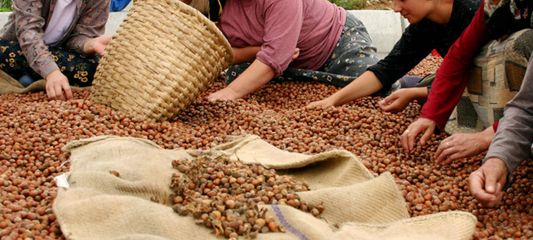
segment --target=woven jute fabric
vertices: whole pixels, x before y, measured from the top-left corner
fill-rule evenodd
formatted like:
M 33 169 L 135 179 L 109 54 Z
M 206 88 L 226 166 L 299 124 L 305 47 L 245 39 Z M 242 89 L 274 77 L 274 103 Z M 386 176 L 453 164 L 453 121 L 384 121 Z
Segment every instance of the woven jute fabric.
M 17 94 L 36 92 L 40 91 L 44 91 L 46 87 L 46 82 L 44 79 L 38 80 L 26 87 L 22 85 L 15 79 L 10 76 L 6 73 L 0 70 L 0 94 L 6 94 L 19 93 Z M 85 89 L 90 87 L 79 88 L 81 87 L 71 86 L 71 89 L 76 90 Z
M 469 213 L 455 211 L 410 218 L 407 211 L 406 204 L 390 172 L 374 177 L 352 153 L 342 150 L 334 150 L 312 155 L 283 151 L 252 135 L 238 137 L 225 144 L 210 149 L 208 154 L 222 154 L 247 163 L 258 163 L 279 170 L 279 174 L 285 174 L 307 183 L 312 190 L 298 193 L 302 200 L 312 204 L 323 203 L 325 209 L 320 219 L 294 208 L 284 205 L 265 205 L 268 215 L 277 220 L 286 232 L 259 234 L 257 239 L 408 239 L 412 240 L 423 239 L 471 239 L 477 219 Z M 64 150 L 70 152 L 71 167 L 68 176 L 69 188 L 60 188 L 52 207 L 66 239 L 218 239 L 205 227 L 195 224 L 192 216 L 181 216 L 173 212 L 167 201 L 170 191 L 169 186 L 172 174 L 179 173 L 170 166 L 173 159 L 189 159 L 197 150 L 173 150 L 163 149 L 152 142 L 143 139 L 103 136 L 68 143 Z M 119 177 L 110 174 L 111 169 L 118 172 Z
M 127 16 L 118 29 L 99 64 L 95 74 L 93 91 L 91 98 L 94 102 L 107 105 L 117 110 L 125 112 L 137 117 L 164 120 L 171 118 L 183 109 L 201 93 L 231 62 L 233 57 L 231 46 L 217 27 L 197 10 L 177 0 L 137 0 L 129 11 Z

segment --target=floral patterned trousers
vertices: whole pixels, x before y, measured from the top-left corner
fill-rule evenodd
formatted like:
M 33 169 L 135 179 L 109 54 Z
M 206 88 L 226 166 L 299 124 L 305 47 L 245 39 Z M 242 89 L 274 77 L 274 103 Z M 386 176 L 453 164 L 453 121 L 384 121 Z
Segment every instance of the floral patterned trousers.
M 336 47 L 330 57 L 320 69 L 316 70 L 299 69 L 290 67 L 285 70 L 281 76 L 276 77 L 273 81 L 298 80 L 316 81 L 331 84 L 338 87 L 343 87 L 347 85 L 357 77 L 366 71 L 367 67 L 375 64 L 379 60 L 376 54 L 376 50 L 372 45 L 371 39 L 365 27 L 362 22 L 350 13 L 347 13 L 346 22 L 340 38 L 337 43 Z M 251 63 L 248 62 L 231 66 L 226 73 L 226 83 L 230 83 L 240 74 L 246 70 Z
M 82 87 L 91 86 L 98 62 L 98 57 L 86 56 L 79 53 L 73 50 L 60 47 L 50 47 L 49 49 L 53 57 L 61 72 L 69 79 L 69 84 Z M 19 79 L 21 76 L 28 75 L 34 80 L 42 79 L 43 77 L 36 73 L 29 65 L 21 50 L 19 44 L 15 41 L 11 41 L 0 39 L 0 69 L 15 79 Z

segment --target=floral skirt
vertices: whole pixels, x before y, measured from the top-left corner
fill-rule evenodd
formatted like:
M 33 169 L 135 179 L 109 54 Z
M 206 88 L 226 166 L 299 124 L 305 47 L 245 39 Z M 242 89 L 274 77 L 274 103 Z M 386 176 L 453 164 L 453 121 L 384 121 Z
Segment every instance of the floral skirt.
M 91 86 L 98 62 L 98 57 L 86 56 L 73 50 L 60 47 L 50 47 L 49 50 L 53 57 L 61 72 L 69 79 L 69 84 L 82 87 Z M 25 58 L 19 45 L 16 41 L 0 40 L 0 69 L 16 79 L 20 79 L 22 77 L 29 77 L 34 80 L 38 80 L 43 78 L 32 69 Z

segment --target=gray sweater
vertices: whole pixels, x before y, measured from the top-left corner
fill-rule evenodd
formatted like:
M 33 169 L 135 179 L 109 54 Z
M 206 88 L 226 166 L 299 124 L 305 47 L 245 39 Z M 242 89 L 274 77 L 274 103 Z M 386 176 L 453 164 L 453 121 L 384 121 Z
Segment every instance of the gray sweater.
M 497 131 L 493 139 L 484 161 L 490 158 L 498 158 L 504 161 L 508 169 L 508 176 L 511 176 L 512 171 L 519 165 L 522 160 L 531 159 L 533 151 L 532 145 L 533 143 L 533 56 L 529 61 L 526 73 L 520 89 L 516 96 L 507 104 L 504 112 L 504 116 L 500 121 Z

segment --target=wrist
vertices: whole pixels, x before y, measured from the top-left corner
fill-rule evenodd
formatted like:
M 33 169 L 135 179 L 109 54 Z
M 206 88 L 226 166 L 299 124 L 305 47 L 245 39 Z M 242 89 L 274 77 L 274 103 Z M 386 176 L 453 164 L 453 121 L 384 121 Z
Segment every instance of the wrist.
M 244 97 L 246 94 L 247 93 L 243 93 L 241 88 L 239 88 L 234 85 L 231 84 L 226 87 L 226 88 L 228 92 L 232 97 L 232 99 L 236 99 Z
M 47 80 L 54 77 L 55 76 L 62 73 L 59 71 L 61 70 L 57 69 L 55 70 L 54 70 L 46 75 L 45 80 Z
M 426 87 L 417 87 L 416 90 L 416 97 L 419 98 L 425 98 L 427 97 L 429 92 L 428 93 L 428 88 Z
M 509 169 L 505 161 L 497 157 L 489 157 L 483 164 L 483 165 L 488 166 L 492 167 L 490 168 L 495 168 L 503 174 L 504 174 L 504 177 L 507 177 Z
M 344 102 L 341 102 L 339 94 L 333 94 L 326 98 L 325 99 L 326 102 L 328 106 L 336 106 L 344 104 Z M 339 93 L 338 91 L 337 93 Z
M 480 135 L 482 141 L 481 142 L 483 149 L 488 149 L 488 148 L 490 145 L 495 134 L 495 133 L 492 127 L 489 127 L 487 128 L 478 134 Z
M 92 39 L 87 39 L 83 45 L 83 48 L 82 49 L 84 54 L 88 54 L 92 53 Z

